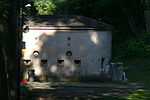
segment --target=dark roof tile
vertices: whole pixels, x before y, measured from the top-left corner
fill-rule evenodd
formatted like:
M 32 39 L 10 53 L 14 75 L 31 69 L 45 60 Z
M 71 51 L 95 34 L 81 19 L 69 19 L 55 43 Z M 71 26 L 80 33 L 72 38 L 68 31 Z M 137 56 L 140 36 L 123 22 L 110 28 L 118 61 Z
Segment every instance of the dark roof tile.
M 112 29 L 112 26 L 103 22 L 98 21 L 84 16 L 72 15 L 37 15 L 39 16 L 30 17 L 26 17 L 25 22 L 25 26 L 34 27 L 62 27 L 77 28 L 86 28 L 101 29 Z

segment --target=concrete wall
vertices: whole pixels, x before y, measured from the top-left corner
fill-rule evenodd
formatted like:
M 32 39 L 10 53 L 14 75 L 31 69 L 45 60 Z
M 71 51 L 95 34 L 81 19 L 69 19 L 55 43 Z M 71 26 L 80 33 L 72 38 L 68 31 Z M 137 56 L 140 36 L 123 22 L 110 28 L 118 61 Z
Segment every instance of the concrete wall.
M 23 39 L 26 43 L 26 47 L 25 52 L 23 58 L 25 60 L 31 60 L 32 65 L 27 67 L 23 68 L 27 70 L 31 68 L 35 69 L 35 74 L 38 75 L 50 75 L 59 76 L 63 75 L 67 76 L 78 75 L 85 76 L 96 75 L 100 75 L 101 73 L 102 68 L 101 64 L 102 58 L 105 58 L 104 62 L 103 66 L 104 66 L 109 63 L 109 62 L 111 58 L 111 31 L 107 31 L 77 30 L 29 30 L 29 32 L 27 33 L 23 33 Z M 38 51 L 39 55 L 35 57 L 34 58 L 33 54 L 34 51 Z M 72 56 L 67 56 L 66 53 L 67 51 L 72 52 Z M 47 63 L 41 64 L 41 60 L 47 60 Z M 81 64 L 75 64 L 74 60 L 78 60 L 76 62 Z M 64 60 L 64 64 L 63 62 L 57 60 Z M 23 63 L 25 62 L 26 64 L 30 62 L 27 62 L 23 61 Z

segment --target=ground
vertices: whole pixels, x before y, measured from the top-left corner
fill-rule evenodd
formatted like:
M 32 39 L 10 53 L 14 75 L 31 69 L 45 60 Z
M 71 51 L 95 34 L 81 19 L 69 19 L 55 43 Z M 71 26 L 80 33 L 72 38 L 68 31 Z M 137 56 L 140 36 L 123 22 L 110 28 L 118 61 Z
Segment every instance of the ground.
M 143 96 L 147 90 L 146 90 L 148 86 L 142 83 L 102 83 L 80 83 L 39 83 L 35 82 L 33 83 L 21 84 L 21 100 L 61 100 L 150 100 L 149 94 L 143 98 L 142 94 Z
M 150 60 L 149 58 L 147 59 L 135 59 L 131 61 L 125 61 L 124 65 L 125 67 L 125 71 L 129 80 L 128 82 L 109 82 L 97 83 L 99 82 L 93 83 L 92 82 L 86 83 L 88 82 L 80 83 L 51 83 L 35 83 L 37 82 L 25 84 L 21 84 L 21 100 L 150 100 Z

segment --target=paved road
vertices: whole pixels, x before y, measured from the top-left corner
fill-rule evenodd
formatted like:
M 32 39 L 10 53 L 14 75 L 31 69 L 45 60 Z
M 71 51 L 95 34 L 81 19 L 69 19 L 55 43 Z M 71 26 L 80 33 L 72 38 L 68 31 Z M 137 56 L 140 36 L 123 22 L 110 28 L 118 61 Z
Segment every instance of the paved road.
M 84 84 L 74 83 L 70 84 L 60 83 L 37 83 L 33 82 L 35 83 L 30 82 L 32 83 L 22 84 L 21 87 L 21 100 L 112 100 L 113 97 L 113 100 L 121 100 L 120 98 L 131 95 L 131 94 L 135 93 L 137 89 L 143 88 L 143 85 L 134 83 L 126 84 L 89 84 Z M 29 88 L 24 88 L 27 87 Z

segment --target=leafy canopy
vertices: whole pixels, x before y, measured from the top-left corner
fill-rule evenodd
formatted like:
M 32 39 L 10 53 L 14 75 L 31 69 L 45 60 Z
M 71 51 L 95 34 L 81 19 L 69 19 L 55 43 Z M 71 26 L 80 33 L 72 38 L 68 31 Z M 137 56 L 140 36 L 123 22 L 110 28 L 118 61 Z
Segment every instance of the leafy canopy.
M 50 15 L 54 14 L 56 7 L 52 0 L 37 0 L 35 1 L 34 2 L 34 6 L 36 7 L 36 11 L 37 10 L 39 15 Z

